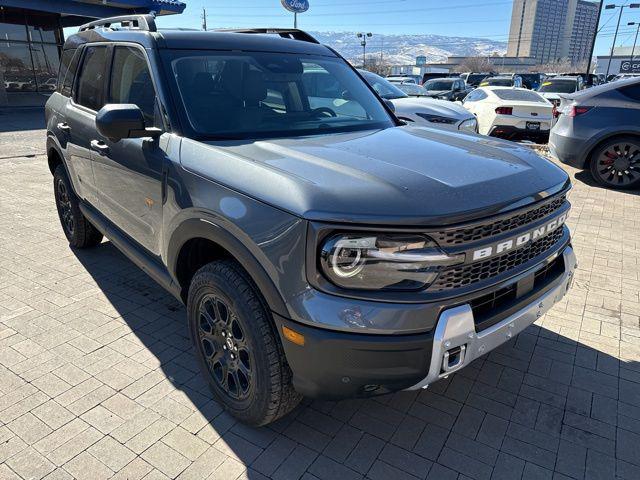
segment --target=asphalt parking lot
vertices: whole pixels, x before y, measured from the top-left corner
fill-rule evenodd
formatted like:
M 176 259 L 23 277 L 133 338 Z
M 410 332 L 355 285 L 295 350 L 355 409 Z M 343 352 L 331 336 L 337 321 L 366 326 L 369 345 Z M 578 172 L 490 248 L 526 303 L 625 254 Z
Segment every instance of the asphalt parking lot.
M 455 375 L 423 391 L 335 403 L 309 401 L 269 428 L 251 429 L 235 422 L 212 400 L 192 356 L 183 308 L 106 241 L 93 250 L 71 251 L 62 232 L 54 207 L 51 176 L 46 166 L 41 114 L 0 114 L 0 478 L 179 479 L 375 479 L 582 479 L 640 479 L 640 192 L 617 192 L 595 187 L 585 174 L 568 169 L 574 180 L 570 222 L 580 265 L 573 288 L 563 302 L 514 340 Z

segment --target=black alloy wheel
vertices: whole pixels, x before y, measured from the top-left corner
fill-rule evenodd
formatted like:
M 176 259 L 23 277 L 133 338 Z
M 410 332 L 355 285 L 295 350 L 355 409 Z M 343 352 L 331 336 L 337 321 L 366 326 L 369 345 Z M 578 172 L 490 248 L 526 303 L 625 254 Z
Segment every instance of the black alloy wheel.
M 237 315 L 222 298 L 207 294 L 202 300 L 199 307 L 198 344 L 202 354 L 206 358 L 207 366 L 210 374 L 220 388 L 232 398 L 238 400 L 244 400 L 248 398 L 251 392 L 253 374 L 252 370 L 253 358 L 242 327 L 238 321 Z
M 595 151 L 591 161 L 590 169 L 594 179 L 604 186 L 612 188 L 626 189 L 635 188 L 640 186 L 640 140 L 632 137 L 624 137 L 615 139 L 606 143 Z
M 299 402 L 301 397 L 292 386 L 292 373 L 285 356 L 272 315 L 257 287 L 247 272 L 235 260 L 225 259 L 212 262 L 200 268 L 194 275 L 189 287 L 187 303 L 189 326 L 199 365 L 216 400 L 231 414 L 246 424 L 260 426 L 273 422 L 293 409 Z
M 70 194 L 63 178 L 57 178 L 56 183 L 55 190 L 57 206 L 62 226 L 67 238 L 73 237 L 75 230 L 75 224 L 71 201 Z
M 54 172 L 54 179 L 53 183 L 56 206 L 63 231 L 70 245 L 76 248 L 88 248 L 96 246 L 102 241 L 103 237 L 102 233 L 93 226 L 84 216 L 80 208 L 80 201 L 73 190 L 65 169 L 63 165 L 59 163 Z

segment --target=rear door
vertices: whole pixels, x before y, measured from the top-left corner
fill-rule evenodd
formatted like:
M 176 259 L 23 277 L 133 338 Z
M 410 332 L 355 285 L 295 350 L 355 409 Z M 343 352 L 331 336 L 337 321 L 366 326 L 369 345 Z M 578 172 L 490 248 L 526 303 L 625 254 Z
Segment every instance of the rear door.
M 96 192 L 96 185 L 91 160 L 90 142 L 95 135 L 95 116 L 98 110 L 103 106 L 104 98 L 104 87 L 106 80 L 109 49 L 106 45 L 89 45 L 84 48 L 78 74 L 73 87 L 72 100 L 66 103 L 64 114 L 64 121 L 57 127 L 66 133 L 67 142 L 66 149 L 68 165 L 73 177 L 74 186 L 78 195 L 88 202 L 99 208 Z
M 162 218 L 162 177 L 171 135 L 165 133 L 156 139 L 146 138 L 123 139 L 114 142 L 94 131 L 93 138 L 93 163 L 102 211 L 112 223 L 151 253 L 159 255 L 159 243 Z M 113 50 L 110 80 L 106 94 L 107 104 L 135 104 L 142 110 L 146 127 L 162 127 L 152 75 L 145 50 L 137 45 L 116 45 Z

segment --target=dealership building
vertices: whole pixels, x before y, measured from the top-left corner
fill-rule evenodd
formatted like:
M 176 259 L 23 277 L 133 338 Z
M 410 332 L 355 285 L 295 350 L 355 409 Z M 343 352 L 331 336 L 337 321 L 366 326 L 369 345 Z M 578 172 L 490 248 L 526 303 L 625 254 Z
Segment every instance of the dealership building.
M 98 18 L 139 13 L 148 13 L 153 12 L 158 15 L 177 14 L 184 10 L 185 4 L 177 0 L 0 0 L 0 107 L 42 106 L 55 87 L 63 38 L 63 28 L 76 26 Z
M 640 74 L 640 45 L 637 45 L 632 55 L 633 46 L 623 46 L 615 48 L 611 57 L 608 55 L 598 56 L 597 59 L 597 64 L 596 73 L 606 74 L 608 68 L 610 57 L 611 61 L 609 69 L 609 74 Z

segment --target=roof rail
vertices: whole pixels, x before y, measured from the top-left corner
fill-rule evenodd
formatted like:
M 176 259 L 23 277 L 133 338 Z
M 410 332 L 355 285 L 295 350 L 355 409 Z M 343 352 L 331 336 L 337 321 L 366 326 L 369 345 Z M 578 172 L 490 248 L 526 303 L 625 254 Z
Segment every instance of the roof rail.
M 276 28 L 249 28 L 245 29 L 218 29 L 215 31 L 222 32 L 242 33 L 255 34 L 273 34 L 285 38 L 319 44 L 320 42 L 311 35 L 304 31 L 298 29 Z
M 120 24 L 120 28 L 125 29 L 134 29 L 143 31 L 156 32 L 155 16 L 151 14 L 147 14 L 145 15 L 130 15 L 106 18 L 90 22 L 80 26 L 79 28 L 79 32 L 95 29 L 101 27 L 110 28 L 115 24 Z

